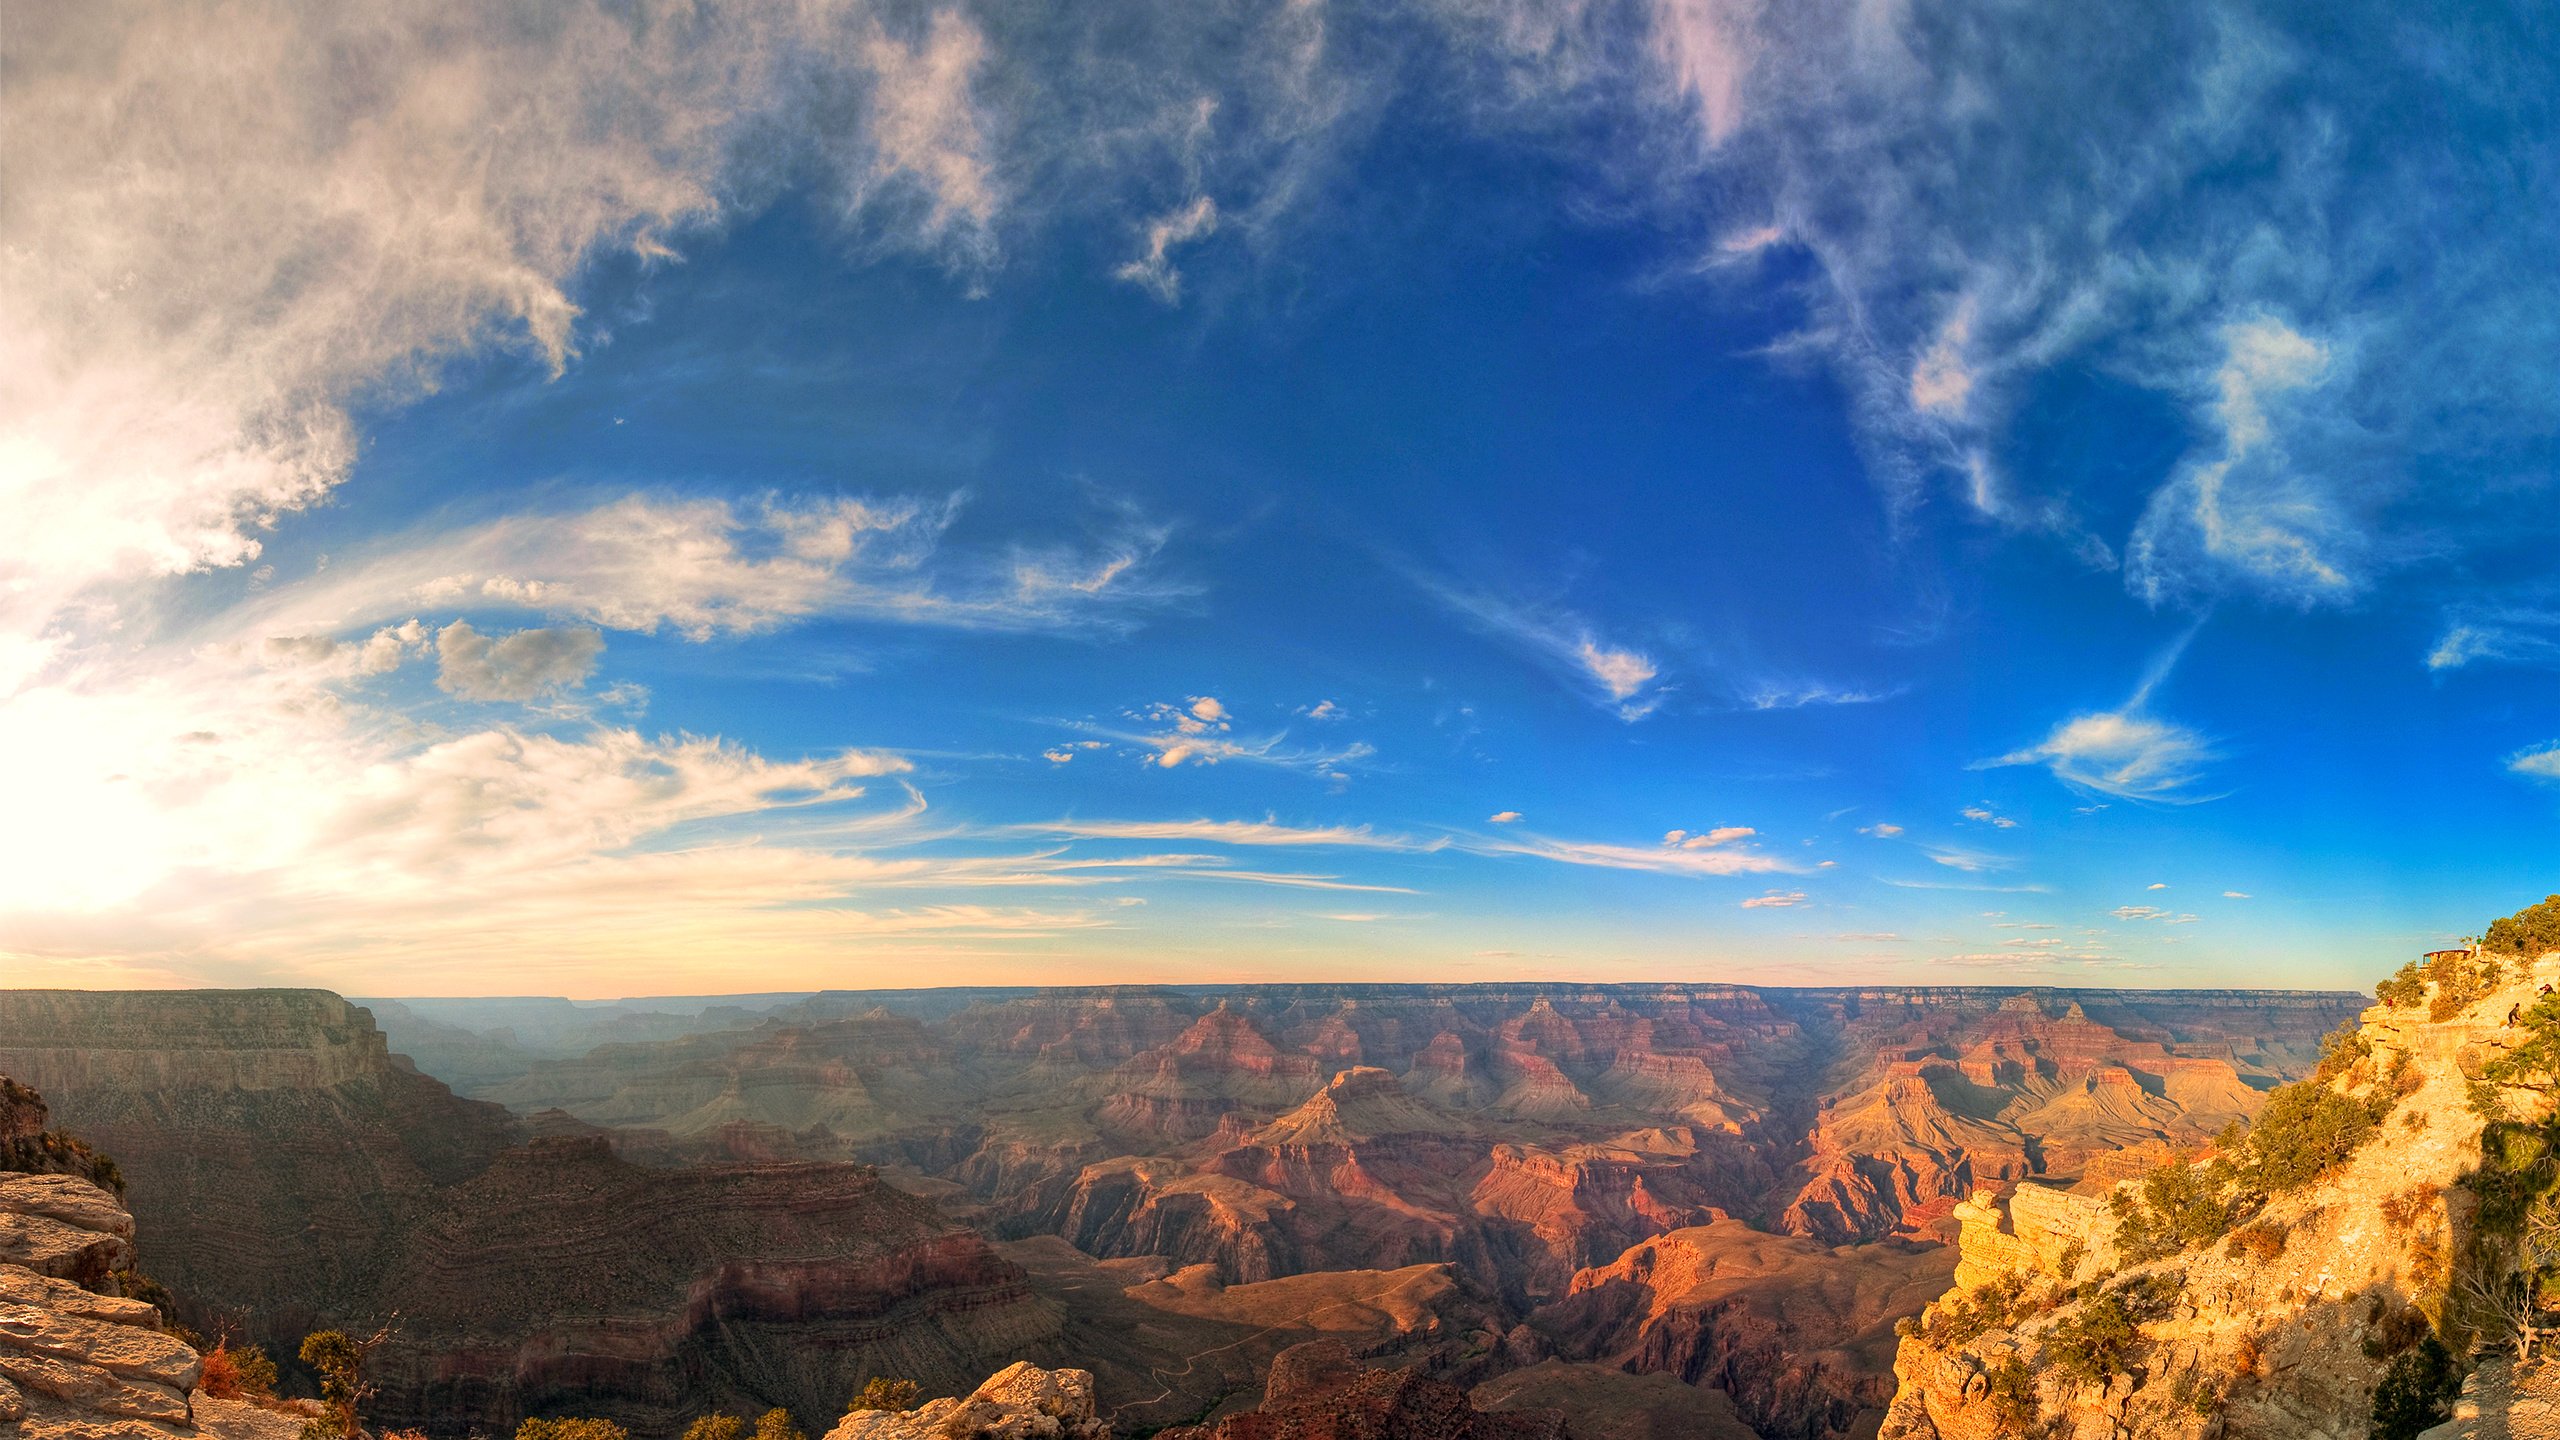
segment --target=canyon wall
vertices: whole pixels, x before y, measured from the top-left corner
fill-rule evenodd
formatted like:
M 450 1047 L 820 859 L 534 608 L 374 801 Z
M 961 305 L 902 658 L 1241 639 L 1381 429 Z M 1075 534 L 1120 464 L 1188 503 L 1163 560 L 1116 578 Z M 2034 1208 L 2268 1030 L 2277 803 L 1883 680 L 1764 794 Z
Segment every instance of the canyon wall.
M 618 1158 L 600 1137 L 526 1141 L 527 1125 L 497 1105 L 461 1098 L 390 1053 L 366 1011 L 320 991 L 105 993 L 0 991 L 0 1070 L 47 1093 L 56 1123 L 121 1156 L 148 1270 L 171 1289 L 187 1322 L 290 1354 L 308 1330 L 397 1321 L 395 1338 L 377 1355 L 378 1419 L 442 1434 L 511 1430 L 518 1419 L 565 1405 L 669 1433 L 705 1403 L 783 1405 L 820 1424 L 867 1375 L 892 1372 L 950 1384 L 1056 1332 L 1056 1318 L 979 1236 L 855 1163 L 794 1161 L 652 1169 Z

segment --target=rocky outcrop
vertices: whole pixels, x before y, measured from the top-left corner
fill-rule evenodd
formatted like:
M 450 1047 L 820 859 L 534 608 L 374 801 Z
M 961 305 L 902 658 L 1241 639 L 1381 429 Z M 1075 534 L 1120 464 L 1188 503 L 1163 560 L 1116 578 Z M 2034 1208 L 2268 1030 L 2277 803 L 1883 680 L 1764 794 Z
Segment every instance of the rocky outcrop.
M 826 1435 L 825 1440 L 1107 1440 L 1113 1428 L 1096 1414 L 1093 1377 L 1086 1371 L 1074 1369 L 1043 1370 L 1026 1362 L 1017 1362 L 987 1379 L 966 1397 L 937 1399 L 909 1411 L 866 1410 L 849 1413 Z
M 168 1332 L 155 1305 L 114 1294 L 118 1275 L 132 1267 L 134 1222 L 112 1194 L 74 1175 L 0 1173 L 0 1440 L 292 1440 L 304 1418 L 198 1393 L 203 1361 L 195 1348 Z M 17 1086 L 7 1096 L 22 1108 L 33 1102 L 32 1094 Z
M 1258 1409 L 1226 1416 L 1209 1425 L 1177 1427 L 1160 1432 L 1159 1440 L 1564 1440 L 1571 1433 L 1561 1412 L 1532 1410 L 1477 1411 L 1462 1388 L 1413 1369 L 1366 1369 L 1339 1340 L 1319 1340 L 1293 1347 L 1276 1358 L 1265 1384 L 1264 1399 Z
M 2441 1328 L 2459 1349 L 2470 1332 L 2449 1292 L 2471 1258 L 2484 1125 L 2467 1089 L 2523 1032 L 2507 1022 L 2560 979 L 2560 955 L 2534 962 L 2508 961 L 2501 984 L 2463 1003 L 2370 1008 L 2331 1068 L 2295 1093 L 2342 1119 L 2299 1126 L 2271 1146 L 2322 1146 L 2358 1115 L 2373 1128 L 2351 1153 L 2313 1147 L 2321 1168 L 2294 1173 L 2177 1167 L 2220 1206 L 2181 1240 L 2151 1220 L 2150 1203 L 2129 1183 L 2109 1197 L 2066 1194 L 2027 1184 L 2005 1198 L 1980 1193 L 1961 1207 L 1957 1285 L 1905 1333 L 1895 1363 L 1899 1385 L 1882 1433 L 1886 1440 L 1988 1440 L 2032 1431 L 2062 1440 L 2269 1440 L 2365 1434 L 2384 1366 Z M 2500 1102 L 2546 1115 L 2548 1097 L 2515 1090 Z M 2230 1160 L 2245 1167 L 2257 1153 L 2255 1138 Z

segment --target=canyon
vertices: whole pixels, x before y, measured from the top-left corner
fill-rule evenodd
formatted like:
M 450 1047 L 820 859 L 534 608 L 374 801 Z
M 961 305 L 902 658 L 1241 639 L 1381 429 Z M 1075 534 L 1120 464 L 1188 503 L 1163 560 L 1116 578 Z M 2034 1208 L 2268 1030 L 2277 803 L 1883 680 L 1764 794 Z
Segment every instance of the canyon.
M 44 1093 L 62 1124 L 123 1164 L 147 1266 L 192 1326 L 289 1349 L 304 1329 L 400 1317 L 381 1359 L 382 1419 L 443 1434 L 505 1429 L 528 1414 L 605 1414 L 653 1437 L 708 1409 L 784 1406 L 816 1434 L 866 1378 L 895 1374 L 955 1395 L 1015 1359 L 1090 1369 L 1107 1419 L 1130 1432 L 1251 1412 L 1280 1353 L 1325 1338 L 1497 1404 L 1570 1393 L 1645 1434 L 1670 1382 L 1713 1403 L 1680 1423 L 1792 1440 L 1872 1433 L 1893 1395 L 1894 1324 L 1947 1286 L 1971 1196 L 2024 1183 L 2099 1191 L 2163 1156 L 2193 1153 L 2318 1061 L 2319 1039 L 2366 1003 L 2359 995 L 1958 988 L 1790 990 L 1722 985 L 1349 985 L 859 992 L 600 1007 L 518 1001 L 352 1003 L 324 992 L 0 993 L 0 1071 Z

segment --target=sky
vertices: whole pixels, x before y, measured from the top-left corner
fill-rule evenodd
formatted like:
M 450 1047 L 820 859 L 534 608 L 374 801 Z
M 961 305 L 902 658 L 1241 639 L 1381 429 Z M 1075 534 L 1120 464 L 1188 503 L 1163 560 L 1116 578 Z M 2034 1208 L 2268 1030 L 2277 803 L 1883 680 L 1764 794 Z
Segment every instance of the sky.
M 2528 5 L 1659 0 L 1135 0 L 1106 8 L 845 1 L 241 4 L 53 6 L 0 36 L 0 681 L 0 984 L 90 986 L 313 984 L 355 993 L 624 995 L 981 983 L 1585 980 L 2352 987 L 2560 887 L 2560 116 L 2560 17 Z

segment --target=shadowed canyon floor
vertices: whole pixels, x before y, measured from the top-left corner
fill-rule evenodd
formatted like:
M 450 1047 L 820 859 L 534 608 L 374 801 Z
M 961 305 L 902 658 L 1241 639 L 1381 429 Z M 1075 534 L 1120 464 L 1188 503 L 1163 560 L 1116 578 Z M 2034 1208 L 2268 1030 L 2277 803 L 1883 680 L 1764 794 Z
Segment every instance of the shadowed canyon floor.
M 1291 987 L 852 993 L 598 1008 L 554 1002 L 384 1002 L 376 1015 L 321 992 L 0 993 L 0 1070 L 45 1091 L 63 1124 L 126 1160 L 150 1265 L 202 1324 L 227 1323 L 287 1348 L 303 1328 L 400 1312 L 404 1329 L 385 1367 L 385 1418 L 452 1433 L 541 1413 L 607 1413 L 654 1435 L 713 1405 L 784 1404 L 815 1434 L 870 1375 L 905 1375 L 954 1395 L 1016 1358 L 1093 1370 L 1103 1413 L 1129 1434 L 1250 1409 L 1277 1354 L 1315 1337 L 1468 1388 L 1495 1410 L 1533 1389 L 1607 1397 L 1608 1433 L 1823 1437 L 1871 1432 L 1891 1392 L 1892 1324 L 1946 1287 L 1956 1202 L 2013 1180 L 2109 1183 L 2147 1156 L 2192 1149 L 2316 1061 L 2318 1037 L 2357 1011 L 2361 997 L 2267 992 L 1804 990 L 1653 986 Z M 1715 1391 L 1695 1417 L 1660 1403 L 1663 1382 Z

